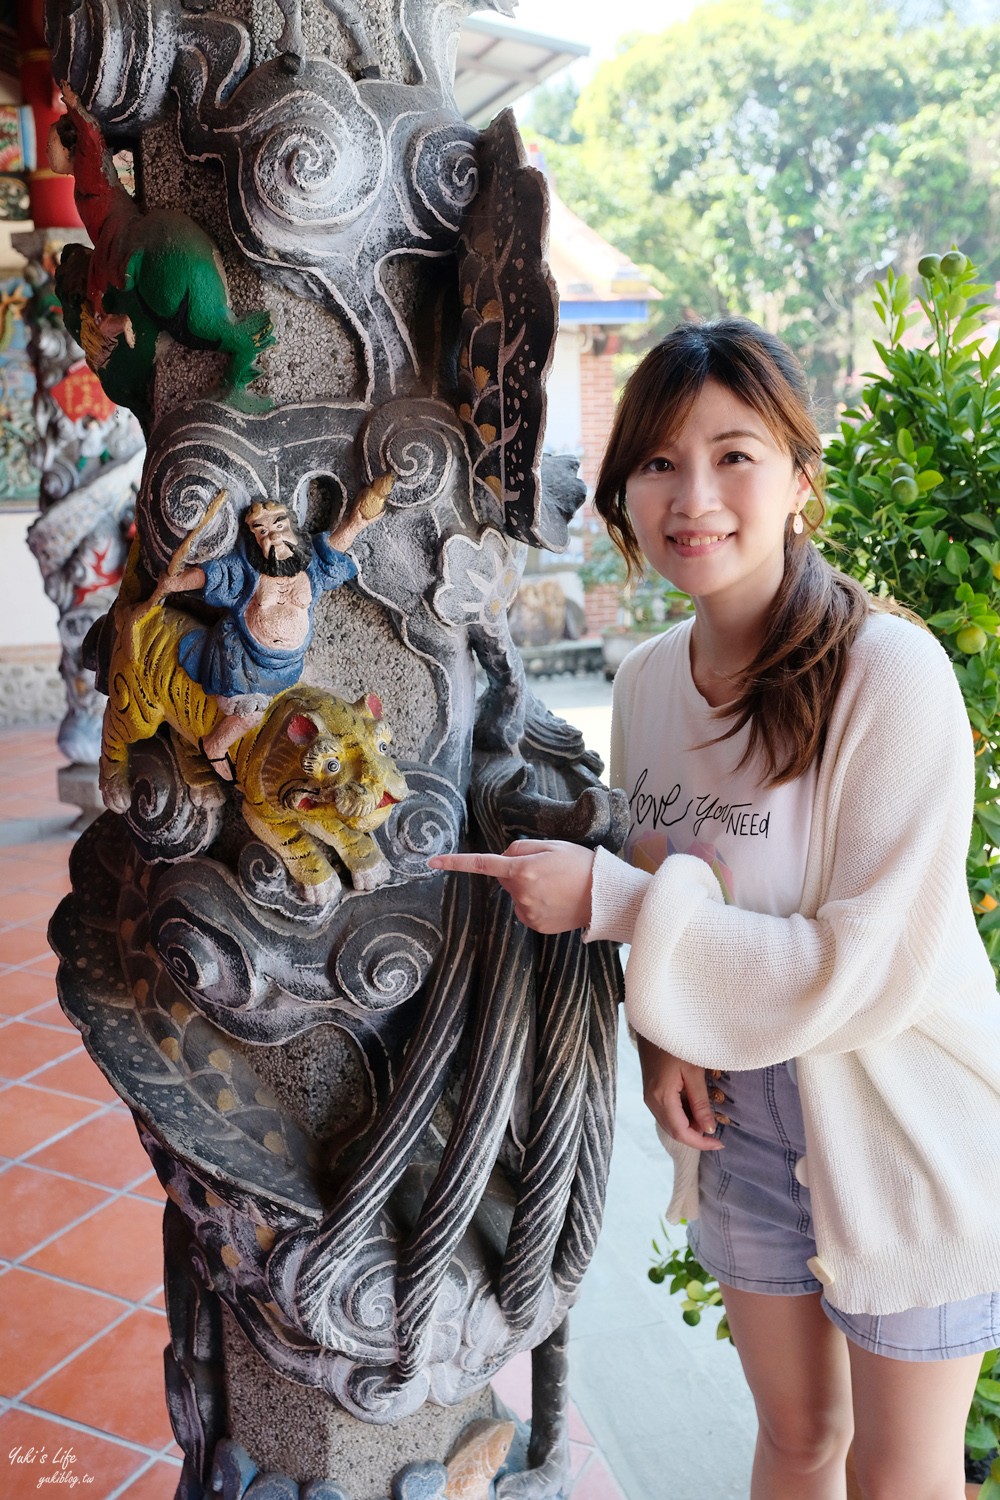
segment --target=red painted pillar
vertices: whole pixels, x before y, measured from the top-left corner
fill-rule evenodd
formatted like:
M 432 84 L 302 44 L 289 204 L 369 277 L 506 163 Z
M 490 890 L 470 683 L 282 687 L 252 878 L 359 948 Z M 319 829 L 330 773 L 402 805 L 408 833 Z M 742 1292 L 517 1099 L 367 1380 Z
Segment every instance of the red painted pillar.
M 31 217 L 36 228 L 68 228 L 82 225 L 74 201 L 74 179 L 70 176 L 60 176 L 51 171 L 46 160 L 46 144 L 50 127 L 66 110 L 52 75 L 51 55 L 45 43 L 43 20 L 43 0 L 20 0 L 17 7 L 19 63 L 23 102 L 31 111 L 35 138 L 35 165 L 28 173 Z

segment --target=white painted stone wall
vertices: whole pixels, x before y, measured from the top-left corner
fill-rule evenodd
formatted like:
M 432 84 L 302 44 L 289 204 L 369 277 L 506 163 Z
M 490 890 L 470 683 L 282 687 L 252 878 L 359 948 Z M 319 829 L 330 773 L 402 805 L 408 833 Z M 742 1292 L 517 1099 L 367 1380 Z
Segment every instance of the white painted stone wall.
M 582 429 L 579 357 L 581 346 L 581 330 L 573 326 L 560 328 L 556 341 L 553 363 L 547 382 L 547 410 L 545 434 L 545 450 L 559 454 L 569 453 L 582 455 Z
M 38 511 L 5 510 L 0 506 L 0 651 L 11 648 L 57 644 L 57 610 L 44 592 L 40 570 L 25 541 L 26 530 L 36 516 Z

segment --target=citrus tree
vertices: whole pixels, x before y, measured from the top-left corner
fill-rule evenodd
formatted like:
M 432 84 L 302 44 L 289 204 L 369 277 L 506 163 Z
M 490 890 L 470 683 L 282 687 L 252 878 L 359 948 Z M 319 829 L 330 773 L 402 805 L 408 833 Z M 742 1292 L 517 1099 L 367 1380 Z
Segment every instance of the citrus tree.
M 1000 1500 L 1000 1351 L 992 1351 L 984 1355 L 965 1435 L 966 1453 L 985 1473 L 985 1481 L 979 1493 L 979 1500 Z
M 876 288 L 875 307 L 886 337 L 875 345 L 883 368 L 869 377 L 855 406 L 844 413 L 838 435 L 827 445 L 828 536 L 842 548 L 835 560 L 874 591 L 909 607 L 935 632 L 953 661 L 968 712 L 976 749 L 975 809 L 967 869 L 971 897 L 979 928 L 995 968 L 1000 960 L 1000 812 L 997 807 L 1000 731 L 1000 536 L 997 523 L 1000 476 L 1000 338 L 989 349 L 983 320 L 993 288 L 978 281 L 975 266 L 956 248 L 941 256 L 927 254 L 919 261 L 920 287 L 914 304 L 909 278 L 891 273 Z M 1000 1354 L 994 1351 L 984 1358 L 966 1430 L 967 1455 L 990 1465 L 980 1500 L 1000 1500 Z M 924 334 L 912 341 L 919 324 Z
M 868 376 L 855 406 L 843 414 L 838 433 L 827 446 L 828 537 L 840 547 L 832 559 L 877 594 L 888 595 L 917 614 L 938 637 L 953 661 L 970 719 L 976 750 L 976 797 L 968 867 L 970 893 L 981 933 L 995 968 L 1000 960 L 1000 813 L 997 806 L 1000 735 L 1000 545 L 998 494 L 1000 483 L 1000 339 L 990 347 L 982 315 L 992 308 L 974 267 L 958 249 L 941 256 L 927 255 L 919 263 L 920 283 L 915 300 L 908 277 L 889 274 L 876 287 L 875 307 L 886 336 L 875 345 L 883 368 Z

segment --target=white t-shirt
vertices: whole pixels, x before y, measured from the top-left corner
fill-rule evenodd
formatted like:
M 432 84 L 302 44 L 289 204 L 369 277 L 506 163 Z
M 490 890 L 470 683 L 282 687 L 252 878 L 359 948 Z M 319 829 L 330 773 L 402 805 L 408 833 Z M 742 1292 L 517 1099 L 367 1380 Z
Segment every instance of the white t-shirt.
M 685 853 L 702 858 L 717 876 L 728 904 L 775 916 L 788 916 L 800 910 L 817 773 L 815 762 L 801 778 L 775 787 L 762 787 L 758 780 L 759 765 L 752 762 L 736 769 L 750 733 L 747 726 L 731 739 L 708 744 L 727 728 L 696 688 L 689 663 L 693 620 L 674 626 L 649 648 L 637 679 L 625 752 L 625 785 L 632 819 L 624 853 L 629 863 L 652 874 L 668 854 Z

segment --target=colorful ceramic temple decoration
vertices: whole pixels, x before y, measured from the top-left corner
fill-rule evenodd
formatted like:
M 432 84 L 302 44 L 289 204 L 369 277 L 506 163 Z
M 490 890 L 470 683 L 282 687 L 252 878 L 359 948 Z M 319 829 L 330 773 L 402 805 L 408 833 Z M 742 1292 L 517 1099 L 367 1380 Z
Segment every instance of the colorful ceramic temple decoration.
M 18 120 L 23 166 L 15 170 L 24 171 L 28 210 L 19 217 L 32 220 L 36 230 L 55 228 L 65 230 L 79 228 L 80 221 L 74 205 L 72 183 L 54 174 L 47 164 L 45 147 L 51 127 L 65 110 L 52 72 L 51 56 L 44 36 L 44 0 L 17 0 L 16 8 L 18 62 L 23 106 Z
M 27 172 L 34 164 L 34 141 L 33 124 L 29 111 L 16 105 L 0 104 L 0 219 L 26 220 L 30 213 Z
M 544 1500 L 567 1484 L 566 1319 L 597 1241 L 610 1156 L 620 971 L 611 948 L 528 932 L 501 889 L 427 871 L 428 855 L 461 846 L 496 851 L 522 835 L 620 846 L 628 812 L 578 735 L 530 694 L 506 618 L 528 546 L 560 547 L 584 491 L 570 463 L 541 470 L 545 380 L 556 324 L 556 294 L 545 264 L 546 195 L 507 113 L 481 134 L 459 117 L 450 73 L 464 5 L 451 0 L 334 0 L 254 7 L 254 23 L 172 0 L 50 0 L 49 39 L 78 134 L 63 141 L 85 191 L 107 192 L 128 233 L 62 263 L 71 325 L 86 314 L 113 346 L 100 370 L 144 391 L 148 449 L 137 505 L 135 554 L 118 602 L 91 643 L 108 697 L 103 775 L 111 810 L 83 835 L 72 856 L 73 892 L 54 918 L 62 1003 L 135 1118 L 170 1201 L 165 1217 L 168 1403 L 185 1462 L 177 1500 L 287 1496 L 299 1500 Z M 164 323 L 143 353 L 135 288 L 122 285 L 123 244 L 181 206 L 212 237 L 242 319 L 269 317 L 274 333 L 253 401 L 240 395 L 235 353 L 208 355 Z M 531 1437 L 496 1410 L 489 1380 L 514 1353 L 533 1351 Z M 128 208 L 108 171 L 109 150 L 133 141 L 143 197 Z
M 240 794 L 240 809 L 249 828 L 279 857 L 305 901 L 321 905 L 337 895 L 342 885 L 323 848 L 334 848 L 356 889 L 373 889 L 392 877 L 391 867 L 371 836 L 408 794 L 406 782 L 388 754 L 390 736 L 377 695 L 371 693 L 352 704 L 302 684 L 275 694 L 260 712 L 242 717 L 237 734 L 228 740 L 224 781 L 234 781 Z M 148 601 L 135 604 L 122 597 L 115 607 L 115 644 L 110 665 L 110 702 L 105 722 L 101 762 L 101 786 L 107 806 L 124 813 L 130 810 L 129 748 L 167 724 L 171 729 L 188 796 L 206 812 L 202 842 L 208 846 L 218 832 L 225 799 L 208 768 L 219 774 L 219 758 L 211 754 L 212 740 L 232 717 L 177 664 L 192 621 L 181 612 Z
M 293 510 L 275 500 L 255 502 L 242 518 L 234 550 L 220 558 L 206 559 L 202 565 L 183 566 L 195 532 L 184 538 L 153 594 L 157 601 L 169 594 L 194 590 L 221 614 L 211 625 L 182 625 L 175 652 L 178 667 L 213 699 L 219 711 L 218 721 L 204 736 L 202 749 L 222 779 L 234 779 L 228 749 L 242 736 L 259 725 L 273 697 L 299 682 L 313 633 L 313 615 L 321 592 L 339 587 L 357 573 L 354 563 L 343 551 L 382 511 L 393 477 L 384 476 L 361 497 L 350 520 L 328 533 L 303 534 Z M 199 525 L 201 530 L 213 520 L 227 494 L 221 490 Z
M 58 609 L 61 650 L 60 670 L 67 692 L 67 712 L 58 731 L 58 745 L 71 764 L 97 768 L 105 701 L 82 659 L 84 637 L 114 602 L 127 554 L 143 460 L 142 434 L 132 416 L 109 403 L 64 324 L 52 282 L 60 241 L 36 230 L 16 237 L 15 246 L 28 259 L 25 275 L 32 292 L 27 304 L 28 351 L 35 378 L 33 409 L 35 434 L 30 453 L 39 474 L 37 493 L 41 514 L 28 531 L 28 544 L 38 561 L 46 592 Z
M 27 350 L 28 330 L 24 315 L 31 295 L 31 287 L 22 276 L 0 280 L 0 500 L 33 501 L 37 498 L 39 477 L 32 458 L 32 449 L 35 435 L 32 411 L 35 381 Z
M 162 332 L 194 348 L 225 354 L 224 388 L 240 393 L 258 373 L 257 358 L 273 341 L 270 316 L 263 309 L 237 319 L 231 308 L 225 271 L 213 241 L 188 214 L 166 209 L 143 212 L 125 188 L 98 125 L 67 84 L 62 92 L 69 111 L 51 128 L 48 159 L 54 172 L 74 175 L 76 208 L 95 245 L 92 252 L 79 245 L 69 246 L 62 260 L 56 286 L 68 327 L 85 351 L 87 360 L 111 401 L 130 407 L 144 424 L 150 420 L 150 385 Z

